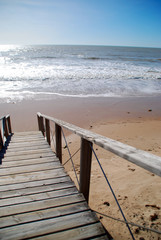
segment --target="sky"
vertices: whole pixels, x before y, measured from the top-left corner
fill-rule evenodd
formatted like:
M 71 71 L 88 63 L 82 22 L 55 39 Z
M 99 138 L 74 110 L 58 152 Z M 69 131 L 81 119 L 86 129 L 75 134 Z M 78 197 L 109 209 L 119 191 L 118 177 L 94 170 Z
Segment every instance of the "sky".
M 151 47 L 161 47 L 161 0 L 0 0 L 0 44 L 37 44 L 90 45 L 101 45 L 124 46 Z

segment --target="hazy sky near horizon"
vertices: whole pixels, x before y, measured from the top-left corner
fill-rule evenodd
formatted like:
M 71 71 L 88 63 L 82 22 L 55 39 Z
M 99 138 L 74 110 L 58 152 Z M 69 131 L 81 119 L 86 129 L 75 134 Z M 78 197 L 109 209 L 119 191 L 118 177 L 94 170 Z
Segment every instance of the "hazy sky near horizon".
M 106 45 L 129 46 L 152 47 L 161 47 L 161 0 L 0 0 L 0 44 L 65 44 Z

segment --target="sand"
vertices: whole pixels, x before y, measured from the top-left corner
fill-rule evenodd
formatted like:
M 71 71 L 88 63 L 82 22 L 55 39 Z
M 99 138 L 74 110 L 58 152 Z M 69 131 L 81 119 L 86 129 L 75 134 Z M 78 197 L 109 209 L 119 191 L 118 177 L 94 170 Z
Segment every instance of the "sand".
M 161 97 L 137 98 L 82 98 L 65 98 L 61 97 L 55 99 L 23 101 L 19 103 L 0 104 L 0 108 L 1 116 L 10 113 L 11 117 L 13 131 L 18 131 L 37 130 L 37 125 L 36 112 L 40 111 L 45 114 L 64 120 L 100 134 L 154 154 L 161 157 L 161 136 L 160 132 L 161 126 Z M 161 230 L 161 178 L 147 171 L 96 146 L 94 146 L 97 154 L 112 186 L 122 208 L 128 221 L 156 229 Z M 109 189 L 94 157 L 93 156 L 92 165 L 90 196 L 89 206 L 93 209 L 113 217 L 122 219 L 119 210 Z M 98 215 L 106 228 L 115 239 L 131 239 L 130 235 L 125 225 L 106 217 Z M 154 233 L 143 231 L 136 227 L 132 227 L 132 231 L 136 239 L 161 239 L 161 235 Z M 67 132 L 67 139 L 72 154 L 80 148 L 80 138 Z M 67 163 L 65 167 L 69 174 L 74 179 L 71 163 Z M 73 159 L 79 175 L 79 152 Z M 63 163 L 68 159 L 67 148 L 63 148 Z

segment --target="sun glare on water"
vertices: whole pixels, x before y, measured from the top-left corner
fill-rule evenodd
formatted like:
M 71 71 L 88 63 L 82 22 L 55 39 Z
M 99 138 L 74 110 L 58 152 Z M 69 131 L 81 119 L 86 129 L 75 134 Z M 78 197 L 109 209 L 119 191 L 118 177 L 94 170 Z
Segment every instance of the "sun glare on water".
M 6 52 L 12 50 L 13 50 L 19 47 L 18 45 L 0 45 L 0 52 Z

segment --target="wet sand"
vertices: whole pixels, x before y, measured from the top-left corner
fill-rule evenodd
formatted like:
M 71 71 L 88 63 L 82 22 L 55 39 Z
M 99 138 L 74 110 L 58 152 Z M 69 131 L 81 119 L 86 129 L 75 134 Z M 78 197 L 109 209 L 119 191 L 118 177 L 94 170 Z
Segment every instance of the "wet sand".
M 12 123 L 14 131 L 18 131 L 37 130 L 37 120 L 36 113 L 40 112 L 51 116 L 77 125 L 83 127 L 87 127 L 90 125 L 102 122 L 116 122 L 123 119 L 129 120 L 132 119 L 161 119 L 161 97 L 137 98 L 77 98 L 55 97 L 54 99 L 38 100 L 25 100 L 21 102 L 15 103 L 0 103 L 0 112 L 1 116 L 9 113 L 12 119 Z

